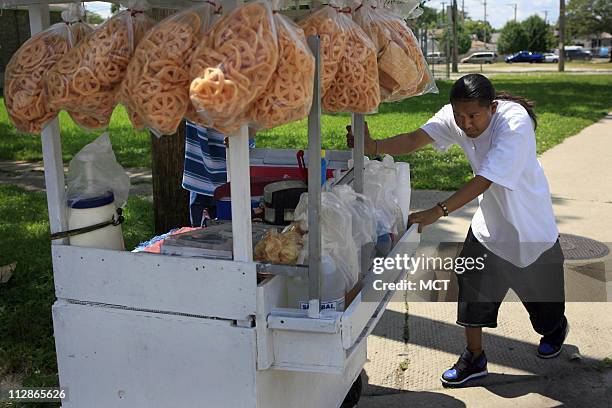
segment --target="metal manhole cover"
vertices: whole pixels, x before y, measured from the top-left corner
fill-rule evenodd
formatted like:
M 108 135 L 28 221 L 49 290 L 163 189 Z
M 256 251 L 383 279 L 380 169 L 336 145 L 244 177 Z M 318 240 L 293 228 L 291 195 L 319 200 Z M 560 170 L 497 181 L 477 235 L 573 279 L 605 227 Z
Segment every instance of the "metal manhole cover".
M 580 236 L 569 234 L 560 234 L 560 243 L 564 256 L 566 260 L 581 260 L 604 257 L 610 253 L 610 248 L 605 244 L 595 240 Z

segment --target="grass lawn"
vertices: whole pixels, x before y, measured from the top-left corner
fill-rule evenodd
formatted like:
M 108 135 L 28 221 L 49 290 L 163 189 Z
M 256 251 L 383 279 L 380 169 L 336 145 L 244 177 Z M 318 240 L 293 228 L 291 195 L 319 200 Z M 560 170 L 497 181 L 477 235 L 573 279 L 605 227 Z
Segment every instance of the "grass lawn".
M 536 112 L 540 115 L 538 133 L 538 152 L 541 153 L 599 119 L 612 109 L 612 96 L 610 92 L 612 75 L 531 74 L 527 75 L 500 75 L 493 78 L 497 90 L 504 90 L 533 99 L 537 104 Z M 451 81 L 439 81 L 440 94 L 409 99 L 398 103 L 382 105 L 378 114 L 372 116 L 367 119 L 374 138 L 382 138 L 413 130 L 421 125 L 447 102 Z M 455 147 L 445 154 L 435 153 L 431 147 L 399 160 L 409 160 L 412 166 L 414 188 L 457 189 L 472 174 L 469 165 L 459 148 Z M 123 108 L 115 110 L 109 130 L 114 149 L 120 163 L 127 167 L 150 167 L 150 146 L 149 137 L 146 133 L 132 131 Z M 9 124 L 3 103 L 0 99 L 0 159 L 29 160 L 42 160 L 39 137 L 19 133 Z M 257 138 L 257 147 L 304 148 L 307 144 L 307 133 L 306 120 L 298 122 L 260 133 Z M 68 162 L 79 149 L 92 140 L 101 132 L 87 133 L 78 128 L 63 112 L 60 117 L 62 127 L 63 159 Z M 345 149 L 345 126 L 350 123 L 350 116 L 346 115 L 324 115 L 322 122 L 323 134 L 323 147 L 329 149 Z
M 612 85 L 612 76 L 581 76 L 544 74 L 524 76 L 518 75 L 498 76 L 493 80 L 498 90 L 506 90 L 535 100 L 540 118 L 540 126 L 537 133 L 539 154 L 597 120 L 612 109 L 612 101 L 609 90 Z M 420 97 L 393 104 L 383 104 L 378 114 L 370 117 L 368 121 L 374 137 L 380 138 L 415 129 L 423 123 L 445 103 L 451 83 L 447 81 L 439 81 L 440 94 Z M 429 148 L 416 153 L 409 159 L 412 165 L 415 188 L 455 189 L 470 176 L 470 168 L 458 147 L 445 154 L 438 154 Z M 110 127 L 111 139 L 119 161 L 126 167 L 148 167 L 150 163 L 149 136 L 145 133 L 132 131 L 124 111 L 121 107 L 115 111 Z M 0 108 L 0 158 L 26 160 L 41 160 L 40 141 L 38 137 L 18 134 L 14 128 L 8 124 L 5 110 Z M 305 120 L 260 133 L 257 139 L 258 147 L 302 148 L 307 145 L 307 132 L 306 121 Z M 62 137 L 64 160 L 68 161 L 82 146 L 95 138 L 101 132 L 91 133 L 82 132 L 63 112 L 61 118 L 63 133 Z M 323 147 L 330 149 L 345 149 L 344 127 L 350 122 L 349 115 L 324 115 L 323 120 Z M 400 160 L 409 160 L 403 156 Z
M 0 266 L 17 261 L 17 267 L 11 279 L 5 284 L 0 284 L 0 367 L 0 380 L 5 374 L 18 373 L 24 376 L 23 386 L 51 386 L 57 383 L 57 371 L 51 314 L 51 306 L 55 299 L 51 262 L 49 231 L 45 193 L 27 192 L 15 186 L 0 185 L 0 247 Z M 126 247 L 131 248 L 154 235 L 151 204 L 143 199 L 130 198 L 126 211 L 126 221 L 123 228 Z

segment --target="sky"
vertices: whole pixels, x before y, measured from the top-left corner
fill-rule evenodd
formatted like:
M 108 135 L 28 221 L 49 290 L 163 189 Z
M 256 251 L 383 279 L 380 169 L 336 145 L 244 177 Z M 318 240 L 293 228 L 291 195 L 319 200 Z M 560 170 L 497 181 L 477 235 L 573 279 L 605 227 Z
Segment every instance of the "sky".
M 487 19 L 495 29 L 502 28 L 505 23 L 514 19 L 514 4 L 517 4 L 517 21 L 521 21 L 534 14 L 536 14 L 543 18 L 545 17 L 545 11 L 548 11 L 548 22 L 552 24 L 556 22 L 558 18 L 559 0 L 487 0 Z M 463 3 L 466 12 L 470 18 L 477 20 L 484 20 L 484 8 L 483 1 L 479 0 L 457 0 L 458 8 L 460 11 Z M 443 0 L 430 0 L 424 5 L 434 8 L 441 11 Z M 443 2 L 448 5 L 451 0 L 447 0 Z
M 521 21 L 534 14 L 536 14 L 543 18 L 545 17 L 545 11 L 548 11 L 548 19 L 549 23 L 556 23 L 558 15 L 559 0 L 487 0 L 487 20 L 491 23 L 494 28 L 501 28 L 508 21 L 514 19 L 514 4 L 517 4 L 517 20 Z M 484 14 L 483 0 L 457 0 L 459 10 L 463 3 L 466 11 L 472 19 L 483 20 Z M 97 13 L 106 18 L 110 15 L 110 3 L 102 2 L 86 2 L 86 9 Z M 441 11 L 443 0 L 428 0 L 426 5 Z M 448 5 L 450 0 L 444 1 Z

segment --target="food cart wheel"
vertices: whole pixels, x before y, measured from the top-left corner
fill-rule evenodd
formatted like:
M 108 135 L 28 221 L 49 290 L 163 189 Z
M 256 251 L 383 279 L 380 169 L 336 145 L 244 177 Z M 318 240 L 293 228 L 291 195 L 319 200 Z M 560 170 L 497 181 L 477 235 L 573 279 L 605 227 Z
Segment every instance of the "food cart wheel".
M 344 400 L 340 408 L 352 408 L 356 407 L 360 398 L 362 391 L 362 387 L 363 389 L 361 374 L 360 374 L 355 381 L 351 387 Z

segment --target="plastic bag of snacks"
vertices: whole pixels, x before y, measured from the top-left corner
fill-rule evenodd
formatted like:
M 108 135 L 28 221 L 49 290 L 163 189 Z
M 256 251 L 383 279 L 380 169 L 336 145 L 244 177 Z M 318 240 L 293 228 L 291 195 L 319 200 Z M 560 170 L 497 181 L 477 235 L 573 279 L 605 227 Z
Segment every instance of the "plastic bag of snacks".
M 250 103 L 259 97 L 265 90 L 277 67 L 279 54 L 276 28 L 269 3 L 262 1 L 254 1 L 238 8 L 223 17 L 215 23 L 191 58 L 191 69 L 190 98 L 202 122 L 227 134 L 248 122 L 247 112 Z
M 221 14 L 221 7 L 211 1 L 185 9 L 165 19 L 152 28 L 139 43 L 129 64 L 126 77 L 122 82 L 120 100 L 127 106 L 134 127 L 146 127 L 158 134 L 173 134 L 186 114 L 191 104 L 189 97 L 189 79 L 190 59 L 197 46 L 208 30 Z
M 346 34 L 338 20 L 338 14 L 337 10 L 329 6 L 324 6 L 298 24 L 303 29 L 306 36 L 313 35 L 320 35 L 321 76 L 321 94 L 324 95 L 330 87 L 337 73 L 339 64 L 346 51 Z
M 376 49 L 373 43 L 358 25 L 353 22 L 351 18 L 352 9 L 344 6 L 343 0 L 336 0 L 316 12 L 301 23 L 308 35 L 317 34 L 321 36 L 322 72 L 321 80 L 323 97 L 322 102 L 323 109 L 329 112 L 343 112 L 372 113 L 376 111 L 380 101 L 376 55 Z M 327 34 L 322 28 L 332 33 Z
M 58 23 L 35 35 L 23 44 L 8 63 L 5 74 L 5 84 L 4 88 L 5 102 L 9 117 L 19 131 L 34 133 L 40 133 L 47 122 L 57 116 L 59 110 L 51 107 L 47 102 L 48 98 L 44 90 L 44 74 L 55 65 L 57 61 L 81 40 L 86 35 L 93 30 L 90 26 L 80 21 L 84 14 L 84 9 L 76 2 L 70 5 L 69 9 L 62 12 L 62 18 L 64 22 Z
M 346 23 L 346 51 L 338 66 L 338 71 L 330 88 L 323 98 L 322 105 L 324 109 L 330 112 L 341 112 L 372 113 L 376 112 L 381 99 L 378 83 L 378 71 L 375 46 L 359 26 L 350 19 L 350 8 L 345 8 L 340 11 L 342 18 Z
M 403 19 L 397 14 L 400 6 L 406 5 L 414 9 L 414 4 L 401 4 L 393 9 L 385 7 L 379 0 L 367 0 L 356 8 L 354 19 L 373 41 L 377 47 L 379 81 L 382 100 L 386 102 L 396 101 L 430 92 L 437 92 L 436 86 L 420 47 L 416 38 Z
M 274 16 L 278 37 L 279 56 L 277 68 L 272 77 L 267 88 L 259 98 L 254 101 L 247 115 L 255 127 L 270 128 L 301 119 L 308 115 L 312 104 L 314 75 L 315 71 L 314 58 L 308 47 L 303 30 L 296 25 L 287 17 L 275 12 Z M 274 1 L 272 6 L 277 9 L 279 1 Z
M 136 0 L 129 2 L 129 8 L 118 13 L 98 27 L 77 46 L 64 55 L 46 76 L 46 86 L 52 108 L 68 110 L 75 121 L 85 127 L 92 128 L 99 128 L 107 126 L 116 103 L 116 96 L 135 47 L 155 22 L 143 13 L 147 6 L 146 2 Z

